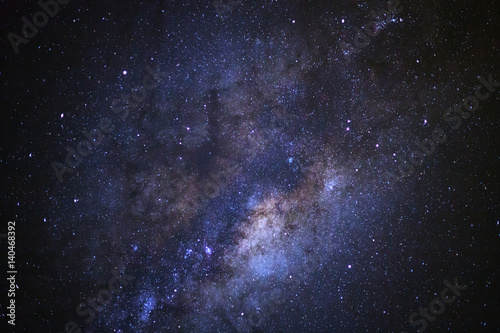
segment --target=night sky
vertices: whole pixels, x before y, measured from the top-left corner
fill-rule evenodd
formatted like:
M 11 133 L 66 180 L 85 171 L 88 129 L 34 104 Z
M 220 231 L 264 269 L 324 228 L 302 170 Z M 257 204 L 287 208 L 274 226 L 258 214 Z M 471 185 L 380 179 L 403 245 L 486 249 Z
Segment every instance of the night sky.
M 327 1 L 95 1 L 59 0 L 26 1 L 0 0 L 1 190 L 1 332 L 399 332 L 500 332 L 500 212 L 499 208 L 500 132 L 500 1 L 359 1 L 355 0 Z M 9 323 L 7 237 L 9 220 L 15 222 L 15 326 Z

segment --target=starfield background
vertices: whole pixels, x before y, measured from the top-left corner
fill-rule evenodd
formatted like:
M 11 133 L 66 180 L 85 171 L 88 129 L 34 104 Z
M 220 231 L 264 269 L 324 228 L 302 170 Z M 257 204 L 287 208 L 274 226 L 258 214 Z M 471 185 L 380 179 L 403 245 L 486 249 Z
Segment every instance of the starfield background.
M 499 247 L 500 1 L 492 1 L 188 1 L 40 1 L 0 1 L 1 195 L 1 332 L 500 332 L 500 292 Z M 15 222 L 15 325 L 9 324 L 8 237 L 8 221 Z

